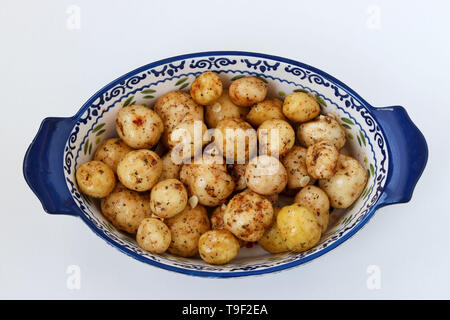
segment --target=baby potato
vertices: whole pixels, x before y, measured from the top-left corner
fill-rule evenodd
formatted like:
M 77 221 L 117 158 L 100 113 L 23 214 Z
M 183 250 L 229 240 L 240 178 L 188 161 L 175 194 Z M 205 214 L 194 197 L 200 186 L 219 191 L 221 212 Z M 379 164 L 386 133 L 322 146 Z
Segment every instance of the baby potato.
M 306 93 L 302 92 L 294 92 L 286 97 L 284 101 L 282 110 L 284 115 L 290 120 L 296 122 L 305 122 L 313 119 L 319 115 L 321 110 L 320 106 L 314 97 Z
M 339 153 L 332 143 L 326 141 L 322 141 L 308 147 L 306 157 L 306 165 L 308 172 L 310 176 L 316 179 L 326 179 L 331 178 L 334 174 L 336 170 L 336 166 L 338 159 Z
M 262 102 L 266 97 L 268 89 L 266 83 L 260 79 L 254 76 L 247 76 L 233 81 L 229 88 L 229 95 L 231 100 L 238 106 L 247 107 L 251 106 L 256 103 Z
M 328 141 L 332 143 L 339 150 L 345 145 L 346 141 L 346 134 L 344 128 L 333 117 L 326 115 L 320 115 L 317 119 L 303 124 L 299 125 L 297 129 L 297 137 L 299 141 L 302 146 L 307 147 L 315 144 L 322 141 Z
M 260 195 L 264 198 L 268 200 L 269 200 L 269 202 L 273 205 L 277 204 L 278 200 L 278 195 L 276 192 L 275 194 L 269 195 Z
M 221 206 L 216 207 L 211 215 L 210 219 L 211 227 L 212 230 L 224 230 L 225 228 L 223 217 L 225 212 L 226 207 L 224 204 Z M 237 239 L 239 243 L 240 247 L 244 247 L 247 243 L 248 242 L 240 239 Z
M 116 179 L 113 170 L 107 165 L 101 161 L 93 160 L 94 161 L 89 161 L 80 166 L 76 171 L 76 178 L 78 186 L 81 192 L 89 196 L 96 198 L 101 198 L 105 197 L 112 192 L 116 184 Z
M 253 191 L 261 195 L 271 195 L 282 192 L 287 183 L 287 174 L 286 170 L 279 160 L 273 157 L 265 155 L 261 155 L 252 159 L 247 166 L 245 172 L 245 176 L 247 187 Z
M 171 148 L 173 152 L 177 152 L 179 161 L 193 157 L 201 152 L 203 147 L 208 141 L 205 134 L 207 133 L 207 127 L 202 121 L 191 118 L 187 118 L 178 124 L 171 132 L 168 138 L 168 144 L 169 148 Z
M 318 222 L 321 226 L 322 233 L 326 231 L 329 221 L 329 215 L 330 203 L 327 194 L 323 190 L 318 187 L 314 186 L 306 186 L 299 191 L 296 195 L 294 201 L 295 202 L 307 207 L 313 211 L 317 216 Z
M 228 89 L 224 89 L 222 94 L 217 101 L 205 107 L 205 122 L 209 128 L 215 128 L 218 122 L 226 118 L 242 118 L 246 116 L 249 111 L 247 107 L 240 107 L 233 103 L 229 97 L 228 93 Z
M 295 141 L 295 132 L 291 125 L 287 121 L 279 119 L 271 119 L 263 122 L 258 128 L 257 132 L 260 149 L 262 154 L 273 155 L 271 156 L 277 157 L 287 153 L 294 145 Z
M 183 257 L 190 257 L 195 255 L 198 251 L 198 244 L 200 236 L 207 231 L 210 230 L 210 224 L 205 207 L 198 205 L 194 208 L 188 206 L 180 213 L 173 217 L 165 220 L 166 224 L 169 228 L 171 232 L 171 243 L 168 250 L 171 253 Z
M 154 218 L 146 218 L 142 220 L 137 231 L 136 240 L 139 246 L 143 249 L 149 252 L 157 254 L 165 252 L 168 248 L 171 242 L 171 233 L 168 227 L 163 222 L 158 219 Z
M 183 211 L 187 204 L 188 198 L 187 191 L 184 185 L 179 180 L 175 179 L 167 179 L 169 180 L 160 181 L 152 188 L 150 196 L 150 208 L 153 213 L 162 218 L 170 218 Z
M 323 189 L 327 194 L 330 200 L 332 208 L 348 208 L 358 199 L 367 183 L 368 177 L 367 171 L 363 167 L 357 160 L 349 156 L 340 154 L 337 163 L 335 175 L 328 179 L 323 179 L 319 180 L 319 187 Z
M 119 138 L 112 138 L 104 141 L 100 144 L 96 151 L 94 155 L 94 160 L 102 161 L 106 164 L 116 173 L 118 163 L 124 155 L 133 150 L 133 149 L 129 147 L 126 143 Z
M 229 170 L 232 177 L 235 183 L 235 191 L 239 191 L 243 190 L 247 187 L 245 179 L 245 173 L 246 165 L 244 164 L 234 164 L 232 165 L 228 165 Z
M 286 168 L 288 180 L 287 181 L 287 188 L 292 189 L 298 189 L 303 187 L 309 184 L 314 184 L 315 179 L 311 177 L 308 173 L 306 165 L 306 157 L 307 149 L 300 146 L 294 146 L 289 152 L 282 157 L 281 161 L 285 168 Z
M 207 105 L 213 103 L 219 99 L 222 94 L 223 90 L 223 86 L 221 81 L 219 77 L 216 73 L 207 71 L 201 74 L 195 79 L 190 88 L 190 92 L 191 96 L 198 104 L 203 105 Z
M 283 102 L 279 99 L 275 98 L 273 99 L 267 99 L 252 106 L 246 118 L 249 123 L 256 127 L 258 127 L 267 120 L 276 119 L 286 120 L 286 118 L 282 112 L 282 108 Z
M 236 163 L 241 164 L 245 163 L 250 158 L 254 155 L 257 149 L 257 135 L 255 129 L 248 123 L 241 119 L 235 118 L 227 118 L 220 121 L 217 125 L 214 135 L 214 140 L 221 153 L 228 159 L 232 160 Z
M 182 165 L 181 163 L 179 164 L 175 164 L 172 160 L 171 156 L 171 152 L 169 151 L 161 158 L 162 164 L 162 171 L 160 176 L 159 181 L 161 181 L 169 179 L 179 179 L 179 173 L 181 169 Z
M 308 250 L 319 242 L 321 235 L 321 227 L 315 214 L 307 207 L 297 203 L 283 207 L 278 214 L 277 219 L 277 225 L 281 235 L 288 249 L 297 252 L 302 252 Z
M 103 215 L 118 229 L 127 232 L 131 234 L 135 234 L 142 220 L 146 218 L 150 217 L 150 210 L 148 194 L 141 193 L 129 190 L 121 184 L 119 183 L 112 193 L 101 200 L 101 210 Z
M 226 263 L 230 261 L 236 257 L 239 253 L 240 247 L 238 240 L 234 237 L 232 233 L 227 230 L 211 230 L 202 234 L 200 237 L 198 247 L 199 245 L 199 253 L 201 258 L 208 263 L 216 265 L 221 265 Z
M 185 119 L 190 118 L 197 120 L 203 121 L 203 107 L 195 102 L 188 93 L 181 91 L 171 91 L 160 97 L 156 102 L 154 108 L 155 112 L 161 117 L 164 125 L 164 133 L 161 139 L 163 143 L 167 145 L 169 135 L 174 128 Z
M 149 190 L 157 183 L 162 171 L 162 163 L 160 157 L 153 151 L 145 149 L 132 151 L 126 154 L 119 163 L 117 167 L 117 174 L 120 182 L 128 188 L 137 191 L 145 191 Z
M 281 209 L 280 207 L 274 207 L 274 221 L 269 229 L 267 229 L 262 237 L 258 242 L 261 247 L 265 250 L 271 253 L 280 253 L 285 252 L 290 250 L 286 245 L 286 244 L 280 232 L 276 222 L 276 218 L 278 214 Z
M 267 227 L 271 225 L 273 218 L 273 211 L 272 204 L 266 199 L 254 192 L 246 190 L 235 195 L 229 202 L 226 207 L 223 217 L 225 228 L 234 234 L 238 238 L 245 241 L 258 241 L 263 235 Z
M 130 105 L 122 108 L 119 112 L 116 119 L 116 129 L 119 136 L 128 146 L 136 149 L 151 148 L 157 144 L 164 130 L 163 122 L 157 113 L 151 109 L 141 105 Z
M 183 165 L 180 174 L 180 180 L 188 186 L 189 194 L 197 196 L 199 204 L 209 206 L 216 206 L 222 204 L 234 190 L 235 184 L 232 177 L 226 170 L 225 165 L 207 164 L 199 164 L 193 163 Z

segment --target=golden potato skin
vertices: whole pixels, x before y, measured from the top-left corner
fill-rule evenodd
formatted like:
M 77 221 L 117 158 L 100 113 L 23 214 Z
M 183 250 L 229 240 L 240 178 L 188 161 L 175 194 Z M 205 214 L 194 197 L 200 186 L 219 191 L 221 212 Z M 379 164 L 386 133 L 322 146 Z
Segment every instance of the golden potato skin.
M 76 176 L 77 184 L 81 192 L 89 196 L 96 198 L 101 198 L 105 197 L 112 192 L 116 184 L 116 179 L 113 170 L 107 165 L 101 161 L 93 160 L 94 161 L 89 161 L 80 166 L 76 171 Z
M 229 88 L 229 95 L 231 100 L 238 106 L 247 107 L 251 106 L 256 103 L 262 102 L 266 97 L 268 89 L 267 88 L 267 84 L 259 78 L 252 76 L 247 76 L 233 81 Z
M 103 215 L 118 229 L 127 232 L 131 234 L 135 234 L 142 220 L 150 216 L 150 211 L 148 194 L 136 192 L 128 189 L 126 187 L 119 183 L 112 193 L 101 200 L 101 210 Z
M 162 164 L 162 171 L 160 176 L 159 181 L 161 181 L 169 179 L 179 179 L 179 173 L 181 169 L 182 165 L 183 164 L 176 164 L 172 161 L 171 156 L 171 152 L 169 151 L 161 158 Z
M 363 167 L 357 160 L 349 156 L 340 154 L 336 168 L 336 172 L 334 176 L 328 179 L 323 179 L 319 180 L 319 187 L 326 192 L 330 200 L 331 206 L 335 208 L 348 208 L 358 199 L 367 183 L 368 177 L 367 171 Z
M 210 224 L 205 207 L 198 205 L 194 208 L 188 206 L 179 214 L 166 220 L 165 221 L 171 232 L 171 243 L 168 250 L 171 253 L 183 257 L 191 257 L 198 253 L 198 242 L 201 235 L 210 229 Z
M 253 191 L 261 195 L 273 195 L 282 192 L 286 186 L 287 182 L 287 174 L 286 170 L 279 160 L 273 157 L 265 155 L 252 158 L 247 166 L 245 172 L 245 178 L 247 187 Z
M 300 252 L 306 251 L 316 245 L 320 239 L 322 230 L 316 215 L 308 208 L 297 203 L 283 207 L 278 214 L 277 219 L 277 225 L 284 241 L 289 250 Z
M 116 119 L 116 129 L 119 136 L 127 145 L 135 149 L 150 148 L 157 144 L 164 130 L 163 122 L 157 113 L 143 105 L 130 105 L 122 108 L 119 112 Z
M 228 94 L 228 89 L 224 89 L 222 94 L 217 101 L 209 105 L 205 106 L 205 122 L 209 128 L 214 128 L 217 126 L 218 122 L 226 118 L 244 118 L 249 111 L 247 107 L 242 107 L 238 106 L 231 101 Z
M 146 191 L 151 189 L 158 181 L 162 171 L 162 163 L 160 157 L 153 151 L 145 149 L 132 151 L 125 155 L 119 163 L 117 169 L 117 174 L 121 183 L 128 188 L 137 191 Z
M 308 174 L 312 177 L 316 179 L 326 179 L 330 178 L 335 174 L 339 153 L 332 143 L 326 141 L 322 141 L 308 147 L 306 157 L 306 163 Z
M 185 187 L 182 182 L 176 179 L 170 179 L 158 182 L 152 189 L 150 195 L 150 208 L 153 213 L 162 218 L 170 218 L 183 211 L 187 204 L 188 200 L 188 196 L 187 191 Z
M 278 214 L 281 209 L 280 207 L 274 207 L 274 221 L 269 229 L 267 229 L 262 237 L 258 242 L 261 247 L 265 250 L 271 253 L 280 253 L 290 251 L 286 244 L 279 230 L 276 222 L 276 218 Z
M 168 248 L 171 242 L 171 233 L 168 227 L 163 222 L 158 219 L 154 218 L 147 218 L 142 220 L 137 231 L 136 240 L 139 246 L 143 249 L 149 252 L 157 254 L 165 252 Z
M 101 161 L 108 165 L 115 172 L 116 172 L 118 164 L 123 157 L 125 155 L 129 152 L 133 150 L 132 148 L 127 145 L 124 141 L 119 138 L 112 138 L 104 141 L 99 145 L 94 155 L 94 160 Z
M 292 189 L 298 189 L 303 187 L 309 184 L 312 184 L 316 181 L 308 173 L 306 165 L 306 157 L 307 149 L 300 146 L 294 146 L 289 152 L 282 157 L 281 161 L 286 169 L 288 178 L 287 183 L 287 188 Z
M 245 241 L 258 241 L 263 235 L 267 227 L 271 225 L 273 218 L 273 211 L 272 204 L 266 199 L 254 192 L 247 190 L 235 195 L 228 203 L 223 216 L 225 228 L 234 234 L 238 238 Z
M 191 164 L 184 164 L 180 172 L 180 180 L 188 186 L 189 194 L 197 196 L 200 204 L 208 206 L 216 206 L 222 204 L 234 190 L 235 184 L 232 177 L 226 170 L 225 165 L 203 164 L 198 164 L 193 163 Z
M 287 153 L 294 146 L 295 140 L 295 132 L 291 125 L 287 121 L 279 119 L 271 119 L 263 122 L 258 128 L 257 132 L 260 149 L 262 154 L 272 155 L 276 157 L 281 156 Z M 278 139 L 275 138 L 278 136 Z
M 256 130 L 248 123 L 241 119 L 235 118 L 227 118 L 218 122 L 216 129 L 215 141 L 219 150 L 226 158 L 234 161 L 234 163 L 243 164 L 254 155 L 257 150 L 257 137 Z M 242 149 L 245 152 L 241 152 Z M 232 152 L 234 154 L 228 154 Z
M 223 90 L 223 86 L 221 81 L 219 77 L 216 73 L 207 71 L 201 74 L 195 79 L 190 88 L 190 92 L 191 96 L 198 104 L 203 105 L 207 105 L 213 103 L 219 99 L 222 94 Z
M 184 159 L 188 159 L 197 155 L 201 152 L 204 145 L 208 143 L 207 135 L 207 127 L 202 121 L 191 118 L 187 118 L 178 124 L 171 132 L 168 138 L 168 145 L 172 152 L 177 152 L 178 158 L 181 162 Z
M 317 119 L 309 122 L 300 124 L 297 129 L 297 137 L 299 142 L 302 146 L 307 147 L 315 144 L 322 141 L 328 141 L 334 144 L 335 148 L 339 150 L 345 145 L 346 141 L 346 134 L 345 129 L 341 126 L 339 122 L 331 116 L 325 115 L 320 115 Z
M 272 99 L 267 99 L 252 106 L 246 118 L 249 123 L 258 128 L 264 121 L 273 119 L 277 119 L 286 120 L 286 118 L 282 112 L 282 108 L 283 102 L 279 99 L 276 98 Z
M 301 189 L 296 195 L 294 199 L 294 203 L 298 203 L 311 209 L 317 216 L 319 224 L 321 225 L 322 233 L 326 231 L 329 221 L 329 215 L 330 203 L 327 194 L 323 190 L 316 186 L 307 186 Z
M 234 237 L 232 233 L 227 230 L 211 230 L 204 233 L 200 236 L 199 243 L 199 253 L 201 258 L 208 263 L 216 265 L 222 265 L 230 261 L 236 257 L 239 253 L 240 247 L 238 240 Z
M 303 92 L 294 92 L 286 97 L 284 101 L 282 110 L 284 115 L 290 120 L 296 122 L 305 122 L 313 119 L 319 115 L 321 110 L 319 105 L 315 98 L 308 94 Z

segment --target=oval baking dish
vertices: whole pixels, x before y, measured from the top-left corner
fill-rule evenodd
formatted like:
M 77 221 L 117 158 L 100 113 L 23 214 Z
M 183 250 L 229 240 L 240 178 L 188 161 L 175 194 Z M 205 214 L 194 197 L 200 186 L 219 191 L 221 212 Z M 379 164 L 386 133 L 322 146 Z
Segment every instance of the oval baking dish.
M 157 61 L 130 72 L 112 82 L 93 95 L 72 118 L 45 118 L 25 155 L 23 170 L 26 181 L 41 202 L 45 211 L 51 214 L 64 214 L 78 216 L 98 235 L 119 250 L 143 262 L 169 270 L 197 276 L 232 277 L 262 274 L 297 266 L 320 256 L 336 247 L 358 231 L 381 206 L 409 201 L 427 162 L 428 152 L 425 138 L 408 116 L 404 108 L 399 106 L 374 108 L 346 85 L 324 72 L 300 62 L 269 55 L 248 52 L 222 51 L 189 54 Z M 130 236 L 118 231 L 102 216 L 97 202 L 81 194 L 75 182 L 74 173 L 79 165 L 91 159 L 99 142 L 115 135 L 115 120 L 117 112 L 125 105 L 137 103 L 152 106 L 159 96 L 172 90 L 187 90 L 196 76 L 205 71 L 216 71 L 226 86 L 234 78 L 244 75 L 257 75 L 269 82 L 269 95 L 282 98 L 296 90 L 307 90 L 319 97 L 325 113 L 334 114 L 346 129 L 348 138 L 347 147 L 368 171 L 369 181 L 360 198 L 349 209 L 333 211 L 329 228 L 315 247 L 303 253 L 293 253 L 269 254 L 258 247 L 244 248 L 236 259 L 224 266 L 210 266 L 198 258 L 181 258 L 169 254 L 155 255 L 142 250 Z

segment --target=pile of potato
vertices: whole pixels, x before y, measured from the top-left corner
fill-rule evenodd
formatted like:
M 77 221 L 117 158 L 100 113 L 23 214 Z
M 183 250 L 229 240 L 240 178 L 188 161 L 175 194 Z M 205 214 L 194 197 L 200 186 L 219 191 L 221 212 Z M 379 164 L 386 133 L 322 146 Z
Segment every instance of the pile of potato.
M 116 128 L 119 137 L 106 140 L 97 148 L 93 160 L 85 163 L 76 170 L 77 185 L 84 194 L 101 199 L 101 212 L 118 229 L 136 236 L 136 241 L 141 248 L 152 253 L 168 252 L 183 257 L 199 256 L 210 264 L 225 264 L 237 256 L 241 247 L 248 242 L 258 242 L 267 252 L 276 253 L 290 251 L 302 252 L 316 245 L 328 227 L 330 207 L 347 208 L 360 196 L 367 182 L 367 172 L 358 161 L 339 152 L 346 142 L 346 133 L 337 120 L 329 115 L 322 115 L 320 105 L 313 95 L 305 92 L 294 92 L 283 100 L 267 97 L 267 83 L 258 77 L 248 76 L 237 79 L 225 90 L 217 73 L 205 72 L 197 77 L 190 87 L 190 94 L 182 91 L 172 91 L 161 96 L 152 108 L 141 105 L 131 105 L 122 108 L 117 115 Z M 240 128 L 257 140 L 259 148 L 249 139 L 239 140 L 236 135 L 225 134 Z M 292 205 L 281 207 L 277 206 L 279 194 L 290 195 Z M 172 154 L 183 155 L 187 161 L 194 157 L 196 161 L 175 163 Z M 195 127 L 200 121 L 200 141 L 193 142 Z M 212 143 L 208 133 L 213 127 L 215 135 Z

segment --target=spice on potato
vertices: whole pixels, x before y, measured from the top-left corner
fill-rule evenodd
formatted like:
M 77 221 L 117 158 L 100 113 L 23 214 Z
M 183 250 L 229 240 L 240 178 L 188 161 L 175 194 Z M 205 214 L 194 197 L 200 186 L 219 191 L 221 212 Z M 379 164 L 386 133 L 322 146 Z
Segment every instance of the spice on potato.
M 286 244 L 280 232 L 277 224 L 276 219 L 281 208 L 279 207 L 274 207 L 274 220 L 271 226 L 267 229 L 262 237 L 258 242 L 261 247 L 265 250 L 271 253 L 280 253 L 284 252 L 289 251 L 289 249 Z
M 292 189 L 298 189 L 303 187 L 309 184 L 312 184 L 316 181 L 308 173 L 306 165 L 306 157 L 307 149 L 300 146 L 294 146 L 289 152 L 282 157 L 281 161 L 286 169 L 288 178 L 287 181 L 287 188 Z
M 234 237 L 232 233 L 227 230 L 210 230 L 201 235 L 199 241 L 199 253 L 201 258 L 208 263 L 216 265 L 222 265 L 227 263 L 232 260 L 238 255 L 240 248 L 238 240 Z
M 282 112 L 282 108 L 283 102 L 279 99 L 275 98 L 273 99 L 267 99 L 252 106 L 249 112 L 246 117 L 247 121 L 255 127 L 259 127 L 264 121 L 273 119 L 277 119 L 286 120 L 286 118 Z
M 335 174 L 339 153 L 332 143 L 326 141 L 322 141 L 308 147 L 306 155 L 306 165 L 308 173 L 310 176 L 316 179 L 326 179 L 330 178 Z
M 198 104 L 203 105 L 207 105 L 217 101 L 222 94 L 223 90 L 223 86 L 221 81 L 219 77 L 216 73 L 207 71 L 201 74 L 194 80 L 190 88 L 190 92 L 191 96 Z
M 245 172 L 245 176 L 247 187 L 258 194 L 265 195 L 272 195 L 283 191 L 287 183 L 287 174 L 286 170 L 279 160 L 273 157 L 265 155 L 261 155 L 252 159 L 247 166 Z
M 112 138 L 104 141 L 99 145 L 94 155 L 94 160 L 101 161 L 110 166 L 113 171 L 116 172 L 118 164 L 123 157 L 129 152 L 133 150 L 132 148 L 127 145 L 124 141 L 119 138 Z
M 171 233 L 168 227 L 163 222 L 158 219 L 154 218 L 146 218 L 142 220 L 138 228 L 136 236 L 136 240 L 139 246 L 143 249 L 149 252 L 158 254 L 165 252 L 168 248 L 171 242 Z
M 229 88 L 229 95 L 231 100 L 238 106 L 247 107 L 251 106 L 256 103 L 264 101 L 266 97 L 268 89 L 266 83 L 260 79 L 254 76 L 247 76 L 233 81 Z
M 162 218 L 170 218 L 183 211 L 187 204 L 188 200 L 187 190 L 186 189 L 182 182 L 176 179 L 169 179 L 162 181 L 158 182 L 152 189 L 150 195 L 150 208 L 153 213 Z
M 91 196 L 95 198 L 101 198 L 105 197 L 112 192 L 116 184 L 116 179 L 113 170 L 107 165 L 101 161 L 93 160 L 94 161 L 89 161 L 80 166 L 76 171 L 76 176 L 77 184 L 81 191 L 85 194 Z
M 321 110 L 320 106 L 314 97 L 309 94 L 302 92 L 294 92 L 286 97 L 283 104 L 283 113 L 289 120 L 302 123 L 313 119 L 319 115 Z
M 319 224 L 321 225 L 322 233 L 326 231 L 329 221 L 329 216 L 330 202 L 327 195 L 323 190 L 316 186 L 312 185 L 303 188 L 297 193 L 293 201 L 309 208 L 317 215 Z

